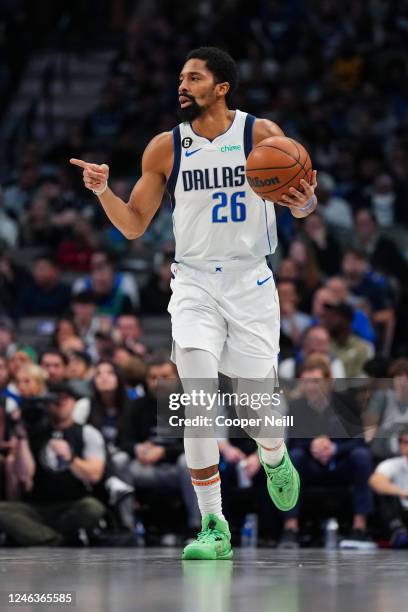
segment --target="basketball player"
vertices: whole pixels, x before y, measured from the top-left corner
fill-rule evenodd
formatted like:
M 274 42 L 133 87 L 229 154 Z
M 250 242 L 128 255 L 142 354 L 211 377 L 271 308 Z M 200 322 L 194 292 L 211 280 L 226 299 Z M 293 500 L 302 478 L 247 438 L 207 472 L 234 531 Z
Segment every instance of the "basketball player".
M 85 186 L 96 194 L 111 222 L 130 240 L 142 236 L 159 207 L 166 187 L 171 196 L 176 244 L 176 261 L 173 265 L 172 297 L 168 306 L 172 317 L 173 353 L 186 393 L 194 387 L 193 380 L 206 379 L 207 390 L 215 391 L 219 371 L 237 380 L 242 392 L 251 381 L 260 381 L 257 390 L 270 389 L 276 379 L 279 344 L 279 306 L 274 280 L 264 258 L 276 249 L 277 239 L 274 205 L 261 199 L 250 189 L 245 176 L 246 158 L 254 145 L 271 136 L 282 136 L 283 132 L 274 122 L 254 117 L 239 110 L 229 110 L 227 103 L 237 84 L 238 77 L 236 64 L 228 54 L 216 48 L 206 47 L 190 52 L 179 76 L 179 112 L 181 123 L 170 132 L 162 133 L 153 138 L 143 154 L 141 177 L 133 189 L 127 204 L 108 188 L 109 167 L 71 158 L 71 163 L 82 168 Z M 230 559 L 232 555 L 229 527 L 222 513 L 217 439 L 193 437 L 185 430 L 185 453 L 202 516 L 202 529 L 195 540 L 184 549 L 183 559 Z M 265 469 L 270 497 L 279 509 L 288 511 L 296 504 L 299 492 L 299 477 L 290 460 L 283 438 L 263 437 L 256 439 L 261 463 Z M 316 172 L 310 185 L 302 180 L 303 193 L 294 189 L 278 203 L 288 206 L 296 217 L 306 217 L 316 208 Z

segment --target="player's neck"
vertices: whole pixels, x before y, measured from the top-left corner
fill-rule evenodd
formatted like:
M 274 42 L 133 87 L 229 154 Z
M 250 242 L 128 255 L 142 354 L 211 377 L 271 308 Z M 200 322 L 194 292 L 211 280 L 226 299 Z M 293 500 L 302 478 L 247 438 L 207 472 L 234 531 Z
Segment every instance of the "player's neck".
M 215 107 L 207 110 L 204 114 L 193 121 L 192 126 L 196 134 L 205 138 L 212 140 L 227 131 L 233 122 L 235 115 L 235 111 L 229 109 L 225 106 L 220 107 Z

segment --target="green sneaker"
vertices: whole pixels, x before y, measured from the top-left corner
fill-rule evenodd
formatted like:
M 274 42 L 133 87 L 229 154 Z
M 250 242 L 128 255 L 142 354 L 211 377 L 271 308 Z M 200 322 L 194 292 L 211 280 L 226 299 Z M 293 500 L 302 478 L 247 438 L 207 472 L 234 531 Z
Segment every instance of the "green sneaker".
M 196 540 L 186 546 L 184 549 L 182 557 L 183 560 L 227 560 L 232 559 L 233 553 L 230 542 L 231 536 L 227 521 L 223 520 L 212 514 L 207 514 L 202 521 L 202 529 L 197 536 Z
M 283 511 L 289 511 L 295 506 L 298 500 L 300 487 L 300 480 L 298 472 L 293 465 L 286 449 L 281 463 L 275 467 L 271 467 L 263 461 L 261 453 L 261 448 L 258 444 L 258 450 L 260 461 L 265 470 L 267 477 L 267 485 L 269 494 L 276 507 Z

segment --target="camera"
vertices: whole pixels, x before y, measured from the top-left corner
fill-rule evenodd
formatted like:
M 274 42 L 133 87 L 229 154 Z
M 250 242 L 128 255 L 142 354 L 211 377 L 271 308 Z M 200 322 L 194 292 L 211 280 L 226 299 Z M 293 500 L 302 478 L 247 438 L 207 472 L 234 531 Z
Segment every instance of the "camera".
M 46 428 L 49 424 L 49 416 L 48 409 L 51 404 L 58 403 L 58 394 L 54 393 L 49 393 L 39 396 L 25 397 L 21 398 L 20 409 L 21 407 L 21 418 L 29 433 L 35 433 Z

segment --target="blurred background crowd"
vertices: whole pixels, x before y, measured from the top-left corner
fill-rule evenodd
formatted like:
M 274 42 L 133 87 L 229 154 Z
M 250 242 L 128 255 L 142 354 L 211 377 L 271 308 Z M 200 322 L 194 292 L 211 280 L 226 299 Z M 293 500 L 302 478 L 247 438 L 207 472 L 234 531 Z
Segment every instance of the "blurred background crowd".
M 168 356 L 172 337 L 167 309 L 174 252 L 171 210 L 166 198 L 144 237 L 129 242 L 109 223 L 95 197 L 83 187 L 81 174 L 67 163 L 71 156 L 111 165 L 111 188 L 126 201 L 140 171 L 140 156 L 151 136 L 176 125 L 177 77 L 188 50 L 204 43 L 226 48 L 239 63 L 241 85 L 232 106 L 272 120 L 307 147 L 318 173 L 318 211 L 299 223 L 286 208 L 275 206 L 280 246 L 269 261 L 276 278 L 281 308 L 281 347 L 279 373 L 282 381 L 311 371 L 325 379 L 390 379 L 389 389 L 375 394 L 368 411 L 374 429 L 387 424 L 393 410 L 393 423 L 407 423 L 408 339 L 408 178 L 407 1 L 317 0 L 253 0 L 201 0 L 197 2 L 117 0 L 45 3 L 41 11 L 26 0 L 0 2 L 0 362 L 2 473 L 0 528 L 18 543 L 56 543 L 100 522 L 107 507 L 117 510 L 116 523 L 144 539 L 140 510 L 147 503 L 152 527 L 158 523 L 153 496 L 167 482 L 171 504 L 184 504 L 185 522 L 193 530 L 199 522 L 180 441 L 162 443 L 155 429 L 155 391 L 158 379 L 176 376 Z M 323 486 L 345 484 L 366 492 L 354 499 L 353 531 L 366 532 L 365 519 L 373 510 L 367 483 L 377 462 L 400 455 L 399 434 L 393 429 L 394 439 L 381 444 L 373 431 L 361 448 L 350 448 L 337 457 L 347 457 L 349 474 L 337 482 L 329 456 L 295 444 L 294 455 L 313 480 L 322 477 L 303 463 L 310 458 L 326 469 Z M 245 460 L 246 476 L 263 481 L 254 450 L 224 440 L 222 449 L 227 506 L 233 511 L 238 482 L 235 467 Z M 262 498 L 263 482 L 255 498 L 265 539 L 279 537 L 269 530 L 271 509 Z M 17 508 L 6 504 L 28 498 L 36 513 L 28 518 L 25 506 L 19 508 L 19 529 L 9 532 Z M 30 420 L 38 397 L 53 393 L 38 409 L 48 416 L 42 429 Z M 298 529 L 296 516 L 284 527 L 289 545 Z M 325 362 L 310 365 L 317 353 Z M 360 481 L 352 483 L 352 471 L 359 473 Z M 180 520 L 170 529 L 180 531 Z

